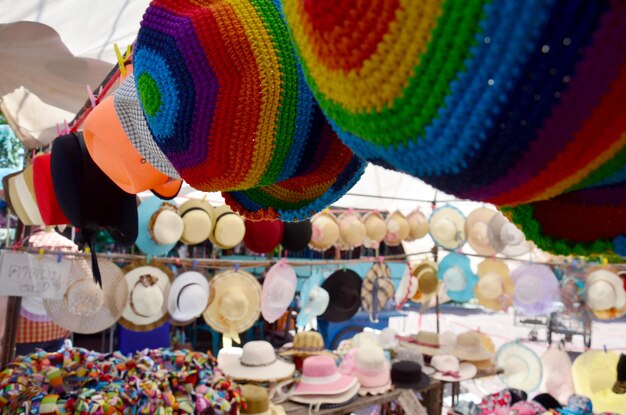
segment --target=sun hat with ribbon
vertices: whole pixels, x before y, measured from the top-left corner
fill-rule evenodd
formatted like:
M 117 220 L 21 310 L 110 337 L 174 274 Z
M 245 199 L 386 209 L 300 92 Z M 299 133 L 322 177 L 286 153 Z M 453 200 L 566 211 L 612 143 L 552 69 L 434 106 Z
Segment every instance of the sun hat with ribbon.
M 508 309 L 512 304 L 514 289 L 514 283 L 510 276 L 508 266 L 502 261 L 490 258 L 483 261 L 478 265 L 478 273 L 479 279 L 474 291 L 480 305 L 489 309 L 499 311 Z
M 406 217 L 400 211 L 395 211 L 388 215 L 386 220 L 387 230 L 384 241 L 387 246 L 399 246 L 405 240 L 409 238 L 411 230 L 410 225 Z
M 542 379 L 543 369 L 540 357 L 531 349 L 518 341 L 513 341 L 503 345 L 498 349 L 495 360 L 496 366 L 504 372 L 499 377 L 508 387 L 522 390 L 526 392 L 531 392 L 537 389 L 540 385 Z
M 368 212 L 363 218 L 363 222 L 365 226 L 366 232 L 366 247 L 371 248 L 377 248 L 384 239 L 387 233 L 387 225 L 380 213 L 376 212 Z
M 62 299 L 44 299 L 43 303 L 48 315 L 58 325 L 72 332 L 84 334 L 89 334 L 103 331 L 114 325 L 121 316 L 128 302 L 129 294 L 128 287 L 124 280 L 124 272 L 112 262 L 104 259 L 98 259 L 102 280 L 102 287 L 97 286 L 94 282 L 92 272 L 89 261 L 82 259 L 72 259 L 67 288 Z
M 194 188 L 203 191 L 222 191 L 228 205 L 249 219 L 281 219 L 287 221 L 307 218 L 339 199 L 360 178 L 365 166 L 336 136 L 307 87 L 278 4 L 272 2 L 254 3 L 247 0 L 232 0 L 204 5 L 189 1 L 159 0 L 151 3 L 144 15 L 133 51 L 134 76 L 139 98 L 151 135 L 146 140 L 153 139 L 184 180 Z
M 280 243 L 283 237 L 284 227 L 284 223 L 279 220 L 265 220 L 257 221 L 245 220 L 245 228 L 244 243 L 249 250 L 257 253 L 264 254 L 272 252 Z
M 328 211 L 324 211 L 314 216 L 311 220 L 312 233 L 310 242 L 309 243 L 309 247 L 315 250 L 324 251 L 332 247 L 339 241 L 340 231 L 339 224 L 335 215 Z
M 320 317 L 330 322 L 341 322 L 351 319 L 358 311 L 361 304 L 360 300 L 361 296 L 362 280 L 360 276 L 355 272 L 349 269 L 338 270 L 331 274 L 322 284 L 322 288 L 328 292 L 329 296 L 329 305 Z
M 128 299 L 119 322 L 125 328 L 129 330 L 143 332 L 152 330 L 163 325 L 169 319 L 168 310 L 168 298 L 173 276 L 169 268 L 157 263 L 148 264 L 144 261 L 137 261 L 123 268 L 128 291 Z
M 175 170 L 171 169 L 164 172 L 147 157 L 134 146 L 130 138 L 134 137 L 136 129 L 146 128 L 145 121 L 140 108 L 133 107 L 127 108 L 128 104 L 124 98 L 122 91 L 133 85 L 134 79 L 128 76 L 126 80 L 113 96 L 105 97 L 89 114 L 85 120 L 83 130 L 86 147 L 95 163 L 115 184 L 128 193 L 137 194 L 143 191 L 152 190 L 155 194 L 170 199 L 177 195 L 182 185 L 182 180 L 174 180 L 179 178 Z
M 429 233 L 429 223 L 428 219 L 419 208 L 410 212 L 406 217 L 409 224 L 410 231 L 409 235 L 406 239 L 406 241 L 411 241 L 423 238 Z
M 469 245 L 477 254 L 489 257 L 493 256 L 498 252 L 490 243 L 488 232 L 490 221 L 498 212 L 496 210 L 484 207 L 481 207 L 474 210 L 469 214 L 465 223 L 465 232 Z
M 567 405 L 557 411 L 562 415 L 593 415 L 594 406 L 591 399 L 585 396 L 578 394 L 570 396 L 567 402 Z
M 560 402 L 564 404 L 571 395 L 574 394 L 574 385 L 572 375 L 572 362 L 568 353 L 559 347 L 550 347 L 541 357 L 544 373 L 542 384 L 542 390 L 544 390 Z
M 407 266 L 400 281 L 398 285 L 394 296 L 396 307 L 398 309 L 402 308 L 405 303 L 413 298 L 417 292 L 418 288 L 418 281 L 416 277 L 412 274 L 411 268 L 408 263 Z
M 469 331 L 464 333 L 459 334 L 456 339 L 456 343 L 451 353 L 463 361 L 481 361 L 493 358 L 495 355 L 484 347 L 481 337 L 481 333 L 474 331 Z
M 432 356 L 436 355 L 440 353 L 440 348 L 439 335 L 435 332 L 425 331 L 423 330 L 418 332 L 414 339 L 409 342 L 401 341 L 401 344 L 409 346 L 409 345 L 413 346 L 419 350 L 423 355 L 428 356 Z
M 8 201 L 12 211 L 15 213 L 23 224 L 29 226 L 43 225 L 44 223 L 37 205 L 33 179 L 33 168 L 32 164 L 21 171 L 5 176 L 6 182 L 3 187 L 9 195 Z
M 318 331 L 304 331 L 296 333 L 292 343 L 290 346 L 282 348 L 279 352 L 280 355 L 285 356 L 295 356 L 304 358 L 320 354 L 328 354 L 333 356 L 331 352 L 325 349 L 324 344 L 324 340 L 322 336 Z
M 474 297 L 474 289 L 478 281 L 477 275 L 471 270 L 469 258 L 464 255 L 455 253 L 448 253 L 439 264 L 438 271 L 438 279 L 442 281 L 445 287 L 448 297 L 453 301 L 462 303 L 468 301 Z
M 33 182 L 37 206 L 44 224 L 49 225 L 62 225 L 69 224 L 69 221 L 61 209 L 59 205 L 52 180 L 51 171 L 51 154 L 43 154 L 35 157 L 32 162 L 33 168 Z
M 510 407 L 509 412 L 510 415 L 543 415 L 546 410 L 542 405 L 537 402 L 524 400 L 515 403 Z
M 261 312 L 263 317 L 268 323 L 272 323 L 279 319 L 287 310 L 291 304 L 296 293 L 297 279 L 295 270 L 287 264 L 286 258 L 283 258 L 276 264 L 271 267 L 266 274 L 263 282 L 262 291 Z
M 241 386 L 241 396 L 244 403 L 239 413 L 243 415 L 284 415 L 285 412 L 282 406 L 276 406 L 270 401 L 267 389 L 263 387 L 251 384 L 246 384 Z
M 277 356 L 273 347 L 269 342 L 257 340 L 248 342 L 243 347 L 243 351 L 240 358 L 228 363 L 224 364 L 221 369 L 225 375 L 235 380 L 243 380 L 257 382 L 271 382 L 285 379 L 291 377 L 295 371 L 295 367 L 293 363 L 288 363 Z
M 368 312 L 372 320 L 377 320 L 379 312 L 384 309 L 388 302 L 393 298 L 395 289 L 391 276 L 391 271 L 388 265 L 383 262 L 377 262 L 370 267 L 362 283 L 361 290 L 361 303 L 364 310 Z
M 281 244 L 284 250 L 295 252 L 303 251 L 308 245 L 312 236 L 312 225 L 309 219 L 296 222 L 284 222 L 284 227 L 283 236 L 281 240 Z
M 392 384 L 397 388 L 410 389 L 419 389 L 424 388 L 430 384 L 430 378 L 424 373 L 420 364 L 413 361 L 401 360 L 392 364 L 390 376 L 391 375 Z
M 592 268 L 585 278 L 586 299 L 586 303 L 589 308 L 593 310 L 604 311 L 612 308 L 621 309 L 626 305 L 626 292 L 622 281 L 613 268 L 606 267 Z
M 412 274 L 417 278 L 417 291 L 412 298 L 412 301 L 423 304 L 426 308 L 427 307 L 432 297 L 438 293 L 441 285 L 437 277 L 438 267 L 435 262 L 428 260 L 423 260 L 413 269 Z
M 319 355 L 306 358 L 303 363 L 302 374 L 293 394 L 297 396 L 310 395 L 336 395 L 344 393 L 350 390 L 358 381 L 355 376 L 347 375 L 340 372 L 335 361 L 332 357 L 324 355 Z
M 245 224 L 243 218 L 237 213 L 232 211 L 228 205 L 224 205 L 214 209 L 214 222 L 212 231 L 209 236 L 210 241 L 216 246 L 222 249 L 229 249 L 234 247 L 243 241 L 245 234 Z
M 213 229 L 215 219 L 213 207 L 207 201 L 200 199 L 190 199 L 181 204 L 178 209 L 180 215 L 183 221 L 184 226 L 180 241 L 185 244 L 190 245 L 197 245 L 207 240 L 211 234 Z
M 531 247 L 524 234 L 516 225 L 512 223 L 501 213 L 497 213 L 490 220 L 487 230 L 487 234 L 490 245 L 495 251 L 509 257 L 516 257 L 528 253 Z
M 436 370 L 431 376 L 432 378 L 447 382 L 458 382 L 472 378 L 477 374 L 477 369 L 473 364 L 465 362 L 461 363 L 459 362 L 458 358 L 452 355 L 437 355 L 432 357 L 431 366 Z
M 177 205 L 172 201 L 165 201 L 155 196 L 152 196 L 142 202 L 138 208 L 138 236 L 135 242 L 137 246 L 144 254 L 158 256 L 165 255 L 171 251 L 182 236 L 184 228 L 184 224 L 183 220 L 179 214 Z
M 203 314 L 204 319 L 211 328 L 238 343 L 239 339 L 238 334 L 247 330 L 259 319 L 261 308 L 261 286 L 255 277 L 250 273 L 240 270 L 228 270 L 215 275 L 210 282 L 211 295 L 208 306 Z
M 342 372 L 356 377 L 360 385 L 359 394 L 363 396 L 368 394 L 373 395 L 383 394 L 392 388 L 390 373 L 390 364 L 386 357 L 383 349 L 378 346 L 367 344 L 354 349 L 346 356 L 342 362 Z M 346 360 L 350 361 L 348 365 L 343 365 Z
M 450 205 L 444 205 L 434 210 L 429 219 L 429 226 L 430 234 L 435 243 L 446 249 L 456 249 L 460 247 L 464 244 L 466 238 L 465 231 L 465 217 L 459 209 Z
M 617 372 L 617 379 L 615 383 L 612 388 L 613 392 L 621 395 L 626 394 L 626 354 L 621 354 L 616 368 Z
M 610 350 L 588 350 L 577 357 L 572 366 L 572 375 L 574 383 L 574 388 L 577 394 L 591 398 L 594 405 L 594 409 L 598 412 L 615 412 L 620 413 L 626 406 L 626 394 L 618 394 L 613 391 L 613 387 L 617 378 L 617 368 L 620 358 L 620 353 Z
M 539 264 L 522 264 L 511 273 L 511 277 L 515 284 L 513 299 L 514 307 L 526 315 L 544 315 L 549 313 L 559 299 L 559 283 L 555 274 L 548 266 Z
M 181 273 L 175 278 L 169 291 L 168 302 L 168 310 L 171 318 L 176 321 L 181 322 L 187 322 L 195 319 L 201 315 L 208 305 L 209 295 L 209 283 L 207 277 L 199 272 L 194 270 Z
M 300 311 L 295 322 L 298 328 L 303 328 L 312 323 L 317 328 L 317 317 L 323 314 L 329 305 L 330 299 L 329 293 L 325 289 L 321 287 L 323 280 L 323 275 L 319 272 L 313 272 L 311 276 L 304 282 L 300 291 Z
M 344 244 L 350 248 L 358 247 L 362 245 L 366 237 L 366 229 L 359 214 L 354 212 L 349 211 L 338 216 L 338 219 L 340 231 L 340 239 Z

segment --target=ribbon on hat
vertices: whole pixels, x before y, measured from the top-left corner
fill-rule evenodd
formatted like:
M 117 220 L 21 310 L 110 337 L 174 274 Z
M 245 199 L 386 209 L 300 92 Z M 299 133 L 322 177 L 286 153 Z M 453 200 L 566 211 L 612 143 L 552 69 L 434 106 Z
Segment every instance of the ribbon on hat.
M 460 372 L 456 371 L 445 371 L 443 372 L 438 372 L 442 374 L 440 375 L 451 377 L 455 379 L 461 379 Z

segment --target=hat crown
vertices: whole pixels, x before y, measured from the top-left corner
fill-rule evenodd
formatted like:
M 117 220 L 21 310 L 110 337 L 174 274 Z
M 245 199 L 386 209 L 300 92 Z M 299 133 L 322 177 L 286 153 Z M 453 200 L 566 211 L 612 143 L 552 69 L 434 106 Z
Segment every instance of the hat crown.
M 504 289 L 500 275 L 491 272 L 486 274 L 481 278 L 479 280 L 477 284 L 477 288 L 484 297 L 488 299 L 493 300 L 498 298 L 503 295 Z
M 178 295 L 177 308 L 184 314 L 198 314 L 204 311 L 202 305 L 206 306 L 208 299 L 208 294 L 203 287 L 196 283 L 192 283 L 182 288 Z
M 480 335 L 478 332 L 471 331 L 465 333 L 459 334 L 456 339 L 457 348 L 462 349 L 469 352 L 479 352 L 483 350 Z
M 447 217 L 445 217 L 438 221 L 434 224 L 433 228 L 439 238 L 446 241 L 453 241 L 457 239 L 458 230 L 454 221 Z
M 610 309 L 615 302 L 616 294 L 614 287 L 608 282 L 604 280 L 596 280 L 589 285 L 587 289 L 587 302 L 591 308 L 599 310 Z
M 157 314 L 162 308 L 164 304 L 164 296 L 160 286 L 157 282 L 159 277 L 151 275 L 143 275 L 132 289 L 130 295 L 130 299 L 132 307 L 136 314 L 143 316 L 152 316 Z
M 440 372 L 458 372 L 460 368 L 460 364 L 458 359 L 454 356 L 450 355 L 437 355 L 432 357 L 431 364 L 433 368 Z
M 410 384 L 415 382 L 419 382 L 424 376 L 422 370 L 422 366 L 418 363 L 414 361 L 403 360 L 397 362 L 392 365 L 391 374 L 391 378 L 394 383 L 402 385 L 403 384 Z
M 524 304 L 534 304 L 541 300 L 544 293 L 541 287 L 541 281 L 538 281 L 535 275 L 531 274 L 525 274 L 515 282 L 515 296 L 518 301 Z
M 379 346 L 379 340 L 378 336 L 374 333 L 370 331 L 365 331 L 358 333 L 353 337 L 352 342 L 352 347 L 357 348 L 367 345 L 372 345 Z
M 319 355 L 306 358 L 303 363 L 302 370 L 302 375 L 311 378 L 318 378 L 331 376 L 335 375 L 338 371 L 337 366 L 335 361 L 332 357 L 324 355 Z
M 322 337 L 320 333 L 313 331 L 307 331 L 305 332 L 300 332 L 295 335 L 292 348 L 305 351 L 319 351 L 324 350 L 324 342 Z
M 314 286 L 311 290 L 309 294 L 304 307 L 304 311 L 308 314 L 315 316 L 318 316 L 324 313 L 324 312 L 328 307 L 330 298 L 329 294 L 326 290 L 319 286 Z
M 76 282 L 69 287 L 67 291 L 67 299 L 68 309 L 74 314 L 82 318 L 90 317 L 97 313 L 102 307 L 104 303 L 104 292 L 90 279 L 83 279 Z
M 155 243 L 162 245 L 167 245 L 176 243 L 182 235 L 184 230 L 184 224 L 183 220 L 178 213 L 176 207 L 169 203 L 163 203 L 157 211 L 153 213 L 149 222 L 150 234 Z
M 241 357 L 241 362 L 243 365 L 256 366 L 262 366 L 271 364 L 277 359 L 275 351 L 271 344 L 266 341 L 250 341 L 244 345 Z
M 420 331 L 416 336 L 416 340 L 419 344 L 428 346 L 435 347 L 439 346 L 439 338 L 438 334 L 434 332 L 424 331 Z
M 470 229 L 468 237 L 471 242 L 480 245 L 485 245 L 489 244 L 488 233 L 488 224 L 482 221 L 474 224 Z
M 434 293 L 437 289 L 438 284 L 438 280 L 437 275 L 435 270 L 429 267 L 425 267 L 418 272 L 416 276 L 417 278 L 418 289 L 421 293 L 426 294 L 430 294 Z
M 522 231 L 516 226 L 513 223 L 507 222 L 502 227 L 500 231 L 500 237 L 506 245 L 519 245 L 525 241 L 525 237 Z
M 245 406 L 242 406 L 240 414 L 261 414 L 267 412 L 270 406 L 268 391 L 264 388 L 256 385 L 246 384 L 241 386 L 241 396 L 245 402 Z
M 243 292 L 236 290 L 231 290 L 224 294 L 219 303 L 219 312 L 223 317 L 225 319 L 231 321 L 237 321 L 242 318 L 248 313 L 249 303 L 247 296 Z
M 382 348 L 371 344 L 367 344 L 357 348 L 354 358 L 357 371 L 366 372 L 371 371 L 369 372 L 379 371 L 385 367 L 386 359 L 384 351 Z
M 387 230 L 387 226 L 385 222 L 379 214 L 374 213 L 370 213 L 365 216 L 364 221 L 367 236 L 371 241 L 379 242 L 383 240 L 386 234 Z
M 463 291 L 467 287 L 467 283 L 464 271 L 460 266 L 450 266 L 444 273 L 442 279 L 444 283 L 449 291 Z

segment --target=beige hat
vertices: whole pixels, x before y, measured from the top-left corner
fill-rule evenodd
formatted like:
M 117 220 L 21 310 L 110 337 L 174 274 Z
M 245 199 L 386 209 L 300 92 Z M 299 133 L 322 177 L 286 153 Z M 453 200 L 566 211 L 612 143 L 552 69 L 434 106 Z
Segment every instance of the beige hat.
M 427 218 L 424 214 L 420 209 L 415 209 L 407 216 L 407 220 L 409 224 L 410 230 L 409 236 L 405 241 L 410 241 L 422 238 L 429 234 L 429 223 Z
M 321 354 L 327 354 L 334 355 L 324 347 L 324 340 L 320 333 L 315 331 L 305 331 L 303 332 L 299 332 L 295 335 L 291 346 L 285 348 L 280 351 L 279 354 L 285 356 L 293 356 L 306 357 Z
M 312 250 L 324 251 L 332 247 L 338 243 L 340 235 L 340 226 L 335 216 L 328 211 L 323 211 L 314 216 L 311 220 L 312 230 L 312 236 L 309 245 Z
M 465 233 L 465 217 L 459 209 L 449 205 L 445 205 L 436 209 L 432 214 L 429 221 L 429 228 L 431 236 L 435 243 L 447 249 L 455 249 L 461 247 L 464 243 L 466 238 Z
M 230 249 L 242 242 L 245 235 L 245 224 L 243 218 L 237 213 L 232 211 L 229 206 L 223 205 L 214 210 L 214 219 L 212 231 L 209 236 L 210 241 L 216 246 L 222 249 Z
M 124 281 L 124 272 L 111 261 L 98 258 L 98 263 L 102 279 L 102 289 L 94 283 L 90 261 L 82 258 L 72 260 L 66 292 L 62 299 L 44 299 L 43 303 L 49 317 L 58 325 L 72 332 L 84 334 L 96 333 L 107 329 L 115 324 L 120 317 L 128 301 L 128 288 Z
M 494 259 L 487 259 L 478 264 L 478 273 L 479 279 L 475 289 L 476 296 L 480 305 L 493 310 L 500 311 L 507 310 L 512 304 L 514 289 L 514 283 L 510 275 L 508 266 L 502 261 Z
M 129 294 L 128 301 L 121 316 L 119 323 L 127 329 L 135 331 L 148 331 L 161 326 L 169 319 L 168 308 L 168 298 L 171 285 L 172 273 L 168 268 L 158 263 L 148 264 L 143 261 L 138 261 L 123 268 Z
M 183 203 L 179 208 L 179 212 L 184 224 L 184 229 L 180 241 L 189 245 L 194 245 L 199 244 L 208 239 L 212 232 L 215 217 L 213 208 L 207 201 L 196 199 L 190 199 Z
M 270 401 L 268 391 L 263 387 L 251 384 L 246 384 L 241 386 L 241 396 L 243 400 L 243 404 L 239 413 L 242 415 L 278 415 L 286 413 L 281 406 L 274 406 Z
M 598 267 L 593 269 L 586 277 L 585 285 L 586 289 L 586 302 L 589 308 L 593 310 L 603 311 L 613 309 L 622 309 L 626 304 L 626 292 L 622 280 L 612 267 Z
M 436 332 L 424 331 L 420 331 L 415 337 L 415 341 L 410 343 L 415 345 L 423 355 L 433 356 L 441 353 L 440 345 L 439 336 Z
M 368 271 L 361 287 L 361 300 L 363 309 L 369 313 L 371 318 L 375 320 L 380 312 L 393 297 L 395 289 L 391 276 L 391 271 L 388 265 L 384 263 L 376 262 Z
M 491 337 L 484 333 L 479 331 L 480 338 L 482 347 L 486 350 L 494 355 L 495 358 L 496 349 L 495 345 Z M 488 371 L 493 371 L 495 368 L 494 357 L 487 359 L 483 360 L 471 361 L 479 370 Z
M 384 241 L 387 246 L 398 246 L 409 237 L 411 229 L 407 219 L 400 211 L 396 211 L 388 215 L 386 222 L 387 226 L 387 232 Z
M 496 210 L 484 207 L 473 210 L 467 218 L 465 225 L 465 232 L 468 242 L 471 247 L 477 254 L 489 257 L 495 255 L 497 252 L 490 244 L 488 233 L 489 224 L 492 218 L 498 213 Z
M 209 305 L 203 314 L 204 319 L 211 328 L 233 339 L 238 339 L 238 334 L 250 328 L 259 319 L 261 308 L 261 286 L 255 277 L 248 272 L 242 271 L 228 270 L 214 276 L 210 282 L 211 294 Z
M 490 220 L 487 232 L 490 245 L 498 252 L 509 257 L 516 257 L 525 254 L 530 251 L 531 245 L 526 239 L 524 234 L 519 228 L 500 213 L 498 213 Z
M 277 356 L 273 347 L 268 341 L 250 341 L 245 344 L 240 358 L 228 362 L 222 365 L 222 372 L 227 376 L 236 380 L 244 380 L 258 382 L 271 382 L 291 378 L 295 370 L 295 364 L 286 362 Z
M 44 223 L 37 205 L 34 191 L 33 172 L 33 168 L 31 164 L 22 171 L 10 176 L 8 182 L 11 205 L 14 211 L 23 223 L 30 226 L 37 225 L 43 225 Z
M 458 382 L 476 377 L 477 369 L 473 364 L 464 362 L 460 363 L 456 356 L 450 355 L 438 355 L 432 357 L 431 366 L 436 370 L 431 376 L 432 378 L 447 382 Z
M 437 275 L 438 271 L 437 264 L 429 260 L 423 260 L 412 272 L 417 280 L 417 290 L 412 299 L 413 302 L 421 303 L 425 305 L 429 304 L 432 297 L 438 293 L 441 283 L 438 279 Z
M 484 347 L 480 333 L 476 331 L 468 331 L 457 336 L 456 344 L 452 352 L 453 355 L 464 361 L 481 361 L 491 359 L 495 356 L 495 353 L 491 352 Z
M 377 212 L 371 212 L 366 214 L 363 218 L 363 222 L 365 226 L 366 230 L 366 244 L 368 248 L 378 248 L 379 243 L 383 241 L 387 232 L 387 226 L 384 220 L 381 215 Z
M 366 229 L 358 213 L 348 212 L 340 215 L 338 219 L 340 230 L 340 238 L 344 245 L 349 248 L 357 247 L 362 245 L 366 236 Z

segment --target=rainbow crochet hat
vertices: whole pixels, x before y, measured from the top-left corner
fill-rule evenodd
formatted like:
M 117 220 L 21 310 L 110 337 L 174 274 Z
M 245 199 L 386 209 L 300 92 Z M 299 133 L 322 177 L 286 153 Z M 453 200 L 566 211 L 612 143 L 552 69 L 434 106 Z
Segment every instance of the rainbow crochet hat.
M 365 166 L 338 138 L 320 110 L 306 84 L 288 35 L 287 27 L 276 4 L 270 1 L 248 0 L 206 1 L 154 0 L 144 15 L 133 55 L 135 81 L 142 107 L 155 142 L 184 180 L 196 189 L 204 191 L 222 191 L 227 202 L 233 209 L 250 219 L 280 219 L 288 221 L 306 218 L 337 200 L 358 180 Z
M 626 183 L 626 50 L 626 6 L 623 2 L 567 0 L 438 1 L 374 0 L 367 2 L 328 0 L 285 0 L 283 10 L 308 82 L 321 107 L 346 145 L 365 160 L 419 177 L 440 190 L 464 198 L 489 202 L 501 206 L 515 206 L 553 198 L 572 191 Z M 626 233 L 626 222 L 613 229 L 612 237 Z M 594 223 L 610 219 L 592 216 Z

